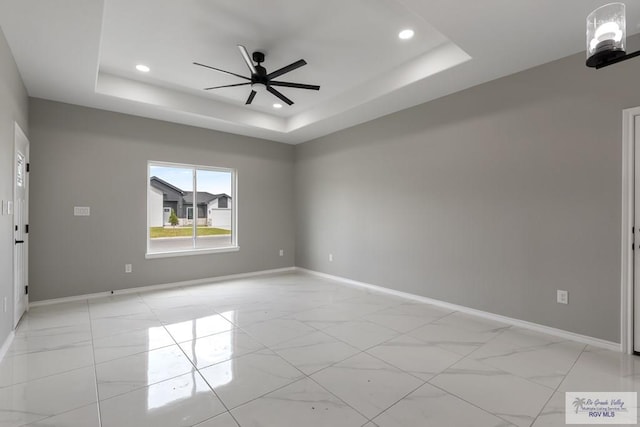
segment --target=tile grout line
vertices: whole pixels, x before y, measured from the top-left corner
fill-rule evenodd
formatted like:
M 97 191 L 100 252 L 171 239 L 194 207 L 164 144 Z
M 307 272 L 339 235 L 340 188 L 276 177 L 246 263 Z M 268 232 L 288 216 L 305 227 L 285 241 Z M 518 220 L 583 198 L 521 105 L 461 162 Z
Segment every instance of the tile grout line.
M 454 397 L 461 400 L 474 407 L 507 423 L 510 425 L 514 425 L 513 422 L 509 421 L 505 419 L 501 416 L 479 406 L 465 399 L 458 395 L 430 382 L 430 380 L 426 383 L 431 386 L 438 389 L 446 394 Z
M 56 376 L 70 373 L 79 370 L 92 367 L 94 365 L 86 365 L 67 370 L 34 378 L 0 387 L 0 390 L 6 389 L 12 387 L 26 384 L 32 382 L 38 381 Z
M 479 350 L 487 344 L 498 338 L 498 337 L 512 328 L 514 326 L 510 326 L 477 348 L 467 355 L 458 360 L 457 364 L 458 363 L 468 359 L 470 361 L 479 363 L 488 367 L 492 369 L 498 370 L 506 374 L 511 375 L 535 385 L 547 388 L 547 389 L 555 391 L 559 385 L 554 388 L 534 381 L 527 377 L 523 376 L 519 374 L 508 372 L 501 368 L 496 367 L 481 360 L 475 359 L 470 356 Z M 574 343 L 574 341 L 568 340 L 558 341 L 561 342 L 567 342 Z M 563 380 L 560 382 L 564 381 L 564 378 L 566 375 L 563 375 Z M 582 354 L 583 349 L 578 357 Z M 567 372 L 568 375 L 571 368 Z M 440 375 L 443 371 L 436 375 Z M 585 348 L 588 345 L 584 344 Z
M 357 409 L 344 400 L 338 396 L 321 384 L 314 378 L 310 375 L 304 375 L 315 384 L 342 403 L 347 407 L 351 409 L 358 414 L 364 417 L 367 421 L 365 425 L 370 421 L 369 417 L 362 413 Z M 313 375 L 316 373 L 321 371 L 317 371 L 312 374 Z
M 562 381 L 553 389 L 534 382 L 524 377 L 504 371 L 502 369 L 487 365 L 489 368 L 496 369 L 507 374 L 527 381 L 533 384 L 545 387 L 550 390 L 552 390 L 550 397 L 545 401 L 537 415 L 533 419 L 531 425 L 533 425 L 553 396 L 564 381 L 569 373 L 573 368 L 588 345 L 585 345 L 581 352 L 574 362 L 571 367 L 564 376 Z M 432 380 L 441 375 L 444 371 L 441 372 L 427 381 L 428 384 L 441 390 L 446 393 L 456 397 L 482 410 L 511 424 L 513 423 L 503 418 L 501 415 L 495 414 L 467 400 L 453 392 L 447 390 L 435 384 L 431 383 Z M 468 355 L 464 357 L 454 364 L 458 363 L 466 359 L 485 345 L 479 347 Z M 498 336 L 505 332 L 513 326 L 511 326 L 498 335 Z M 487 342 L 488 343 L 497 338 L 497 336 Z M 471 359 L 469 360 L 476 361 L 475 359 Z M 477 361 L 485 365 L 484 363 Z
M 502 420 L 513 426 L 513 423 L 500 415 L 493 413 L 488 410 L 483 408 L 478 405 L 467 400 L 455 393 L 447 390 L 431 382 L 434 379 L 456 364 L 470 358 L 471 355 L 490 342 L 496 339 L 503 334 L 512 329 L 512 325 L 509 325 L 502 331 L 478 347 L 468 354 L 464 356 L 444 370 L 430 378 L 427 383 L 431 386 L 436 388 L 447 394 L 459 399 L 479 409 L 484 412 Z M 490 365 L 486 365 L 493 369 L 497 369 L 501 372 L 526 380 L 531 383 L 540 385 L 520 376 L 501 370 L 503 369 L 495 368 Z M 468 359 L 475 362 L 475 359 Z M 535 416 L 533 421 L 530 425 L 535 421 Z
M 414 374 L 399 367 L 394 364 L 383 359 L 375 355 L 368 352 L 371 348 L 370 348 L 366 350 L 365 349 L 364 353 L 393 367 L 415 378 L 424 382 L 425 384 L 433 378 L 450 368 L 464 359 L 464 356 L 453 353 L 461 357 L 443 369 L 436 373 L 430 376 L 429 380 L 426 380 Z
M 162 322 L 158 316 L 142 297 L 143 304 L 147 305 L 158 321 L 160 321 L 162 327 L 165 331 L 172 339 L 179 350 L 184 356 L 188 362 L 192 365 L 192 367 L 199 376 L 207 385 L 213 394 L 218 400 L 222 406 L 226 411 L 227 414 L 229 414 L 237 425 L 240 426 L 240 424 L 233 415 L 225 403 L 214 389 L 206 378 L 200 371 L 200 370 L 188 356 L 177 341 L 176 339 L 167 328 L 166 324 Z M 224 414 L 226 412 L 222 412 L 204 420 L 199 421 L 198 424 L 200 424 L 216 417 Z M 199 339 L 194 337 L 194 340 Z M 218 315 L 220 314 L 214 310 Z M 209 336 L 216 335 L 217 334 L 213 334 Z
M 229 414 L 240 427 L 242 427 L 231 411 L 241 407 L 272 393 L 289 386 L 309 376 L 293 365 L 269 347 L 262 343 L 259 343 L 265 347 L 239 356 L 215 363 L 206 367 L 200 368 L 194 367 L 225 408 Z M 214 388 L 209 383 L 204 375 L 200 371 L 200 369 L 204 369 L 213 366 L 246 356 L 254 354 L 265 349 L 271 351 L 275 356 L 279 358 L 302 374 L 303 377 L 297 378 L 290 381 L 283 385 L 254 398 L 240 404 L 230 409 L 228 407 L 216 392 Z M 186 353 L 185 356 L 189 359 Z M 245 331 L 242 332 L 246 333 L 250 335 Z M 189 360 L 192 364 L 191 360 Z
M 308 375 L 293 365 L 282 356 L 277 351 L 261 342 L 239 326 L 236 326 L 242 331 L 258 341 L 266 348 L 274 353 L 279 357 L 289 364 L 300 371 L 304 376 L 308 378 L 337 399 L 361 415 L 370 422 L 374 419 L 366 416 L 319 383 L 311 376 L 334 366 L 351 358 L 364 354 L 374 358 L 422 382 L 422 384 L 415 389 L 411 391 L 389 407 L 376 415 L 378 416 L 407 396 L 428 383 L 424 379 L 417 377 L 411 373 L 406 371 L 375 356 L 368 353 L 368 350 L 386 343 L 401 336 L 408 335 L 408 333 L 449 316 L 458 312 L 453 311 L 403 333 L 391 328 L 397 335 L 381 342 L 368 347 L 363 350 L 353 346 L 340 338 L 334 336 L 310 325 L 308 325 L 304 322 L 296 319 L 286 319 L 289 320 L 294 320 L 304 325 L 316 329 L 312 332 L 320 332 L 340 342 L 355 348 L 358 352 L 343 359 L 335 362 Z M 388 309 L 390 305 L 379 310 L 356 317 L 345 322 L 363 321 L 377 326 L 381 326 L 376 323 L 362 318 L 371 314 Z M 300 380 L 296 380 L 286 385 L 273 390 L 261 396 L 246 402 L 232 409 L 238 408 L 278 390 L 279 390 Z M 304 334 L 284 341 L 275 345 L 285 344 L 290 341 L 301 338 Z M 451 366 L 466 357 L 460 354 L 461 358 L 454 362 Z M 331 307 L 328 304 L 319 307 Z M 423 342 L 422 340 L 417 339 L 418 341 Z M 270 320 L 278 320 L 276 319 L 267 319 Z M 303 309 L 301 312 L 307 311 Z M 262 322 L 254 322 L 253 324 Z M 251 353 L 259 351 L 257 350 Z
M 417 388 L 396 402 L 384 411 L 379 414 L 375 417 L 369 421 L 373 423 L 373 419 L 383 414 L 389 410 L 403 400 L 408 396 L 426 385 L 429 385 L 435 387 L 433 384 L 429 383 L 429 381 L 448 369 L 452 366 L 456 364 L 464 358 L 464 356 L 460 355 L 461 357 L 447 367 L 440 371 L 440 372 L 433 375 L 427 380 L 421 379 L 423 378 L 415 377 L 420 379 L 424 382 L 421 386 Z M 384 362 L 394 366 L 396 366 L 381 359 Z M 447 392 L 441 389 L 444 393 L 451 394 Z M 375 355 L 371 355 L 372 357 L 376 357 Z M 407 371 L 402 371 L 407 373 Z
M 225 402 L 221 398 L 206 378 L 200 371 L 200 370 L 189 358 L 180 345 L 176 341 L 176 344 L 182 353 L 192 366 L 195 371 L 199 376 L 207 385 L 213 394 L 215 396 L 226 411 L 226 413 L 230 415 L 239 427 L 240 424 L 231 412 Z M 204 420 L 199 421 L 195 426 L 202 423 L 219 416 L 225 414 L 225 412 L 222 412 Z M 172 339 L 176 340 L 172 335 Z M 224 363 L 223 361 L 219 363 Z M 214 366 L 215 365 L 209 365 Z
M 271 393 L 281 389 L 301 380 L 302 378 L 295 379 L 282 386 L 272 390 L 230 409 L 207 380 L 205 376 L 200 371 L 207 368 L 238 358 L 256 353 L 265 349 L 269 350 L 293 368 L 299 371 L 304 377 L 308 377 L 305 373 L 301 371 L 269 347 L 260 341 L 255 341 L 264 347 L 236 357 L 232 357 L 228 359 L 214 363 L 205 367 L 198 368 L 184 351 L 173 335 L 167 328 L 165 323 L 161 321 L 153 309 L 143 300 L 143 301 L 151 310 L 174 342 L 178 347 L 182 353 L 214 394 L 229 414 L 240 427 L 240 424 L 231 411 L 263 397 Z M 254 337 L 238 325 L 232 322 L 222 315 L 218 310 L 211 306 L 212 310 L 230 323 L 234 327 L 230 330 L 237 329 L 254 339 Z M 220 332 L 201 337 L 194 337 L 193 340 L 209 337 L 224 332 Z M 222 413 L 199 422 L 201 423 L 223 414 Z M 253 324 L 262 322 L 254 322 Z M 190 340 L 182 342 L 182 343 L 190 341 Z
M 582 350 L 578 356 L 573 363 L 570 369 L 566 373 L 563 378 L 560 382 L 556 387 L 553 392 L 544 404 L 534 419 L 533 424 L 535 423 L 551 400 L 565 381 L 567 377 L 571 372 L 577 363 L 584 353 L 588 345 L 585 344 Z
M 102 427 L 102 418 L 100 398 L 99 391 L 98 382 L 96 361 L 95 354 L 94 337 L 93 332 L 93 323 L 91 315 L 91 308 L 88 300 L 86 300 L 89 322 L 91 340 L 91 344 L 93 361 L 93 366 L 95 385 L 96 398 L 96 402 L 98 414 L 98 423 L 99 427 Z
M 312 381 L 328 393 L 362 416 L 367 420 L 364 425 L 372 421 L 376 417 L 386 411 L 386 409 L 377 414 L 375 417 L 370 418 L 348 403 L 321 384 L 311 376 L 332 367 L 347 360 L 360 355 L 365 354 L 393 367 L 406 374 L 422 382 L 419 386 L 412 390 L 401 398 L 398 402 L 407 396 L 423 386 L 428 382 L 411 374 L 387 362 L 367 353 L 367 350 L 376 347 L 403 335 L 402 333 L 394 330 L 398 335 L 382 342 L 369 347 L 364 350 L 350 345 L 346 341 L 315 328 L 316 330 L 312 333 L 320 332 L 342 343 L 349 345 L 359 351 L 358 352 L 339 361 L 333 363 L 308 375 L 294 365 L 272 348 L 262 343 L 265 347 L 303 374 L 307 378 Z M 236 407 L 235 409 L 290 385 L 301 380 L 296 380 L 284 386 L 269 392 L 261 396 Z M 304 336 L 304 334 L 290 339 L 275 345 L 285 344 L 290 341 L 298 339 Z M 369 314 L 365 314 L 345 322 L 356 321 Z M 291 319 L 297 321 L 307 326 L 312 327 L 303 322 L 296 319 Z M 373 321 L 363 320 L 369 323 L 376 325 Z M 375 312 L 384 310 L 389 307 L 385 307 Z M 387 408 L 387 409 L 396 404 L 396 402 Z M 251 336 L 247 331 L 243 331 Z
M 254 339 L 289 365 L 300 372 L 303 376 L 303 377 L 292 381 L 284 385 L 255 398 L 241 404 L 231 409 L 235 410 L 267 395 L 287 387 L 306 378 L 314 383 L 348 407 L 368 420 L 365 424 L 371 420 L 368 417 L 349 404 L 319 383 L 313 378 L 310 376 L 333 365 L 341 362 L 336 362 L 309 375 L 304 372 L 287 360 L 271 347 L 265 344 L 231 321 L 229 322 L 233 324 L 239 329 Z M 299 335 L 301 336 L 291 338 L 290 340 L 286 340 L 278 344 L 282 344 L 302 337 L 305 334 Z M 359 352 L 342 360 L 343 361 L 360 354 L 364 353 L 364 351 L 359 351 Z M 242 427 L 230 410 L 229 413 L 240 427 Z M 321 332 L 321 331 L 308 325 L 303 322 L 297 321 L 306 326 L 311 327 L 316 330 L 312 332 Z M 325 335 L 329 336 L 339 341 L 344 343 L 342 340 L 325 333 Z M 257 350 L 248 354 L 253 354 L 260 350 Z M 201 374 L 205 380 L 207 379 Z M 259 321 L 254 323 L 260 323 Z M 220 313 L 216 310 L 219 315 Z M 299 312 L 306 311 L 303 310 Z
M 151 351 L 158 350 L 176 345 L 183 355 L 185 353 L 180 347 L 171 333 L 167 330 L 165 326 L 157 317 L 157 316 L 140 295 L 137 292 L 135 295 L 139 297 L 146 306 L 150 309 L 152 313 L 161 324 L 157 327 L 162 327 L 169 336 L 175 343 L 155 349 L 144 351 L 125 356 L 120 357 L 99 363 L 101 364 L 123 359 L 129 357 L 147 353 Z M 125 394 L 144 389 L 179 377 L 188 374 L 188 371 L 156 382 L 122 392 L 106 398 L 103 400 L 108 400 L 125 395 Z M 145 330 L 145 328 L 140 329 L 133 330 L 106 336 L 100 338 L 107 338 L 126 334 L 130 332 L 135 332 Z M 185 354 L 187 361 L 192 365 L 193 365 L 189 359 Z M 97 371 L 96 374 L 96 387 L 98 382 L 97 379 Z M 97 364 L 93 365 L 97 367 Z M 97 402 L 100 402 L 99 398 Z
M 310 376 L 326 368 L 317 371 L 310 375 L 307 374 L 287 360 L 271 347 L 259 341 L 246 331 L 245 331 L 238 326 L 238 328 L 261 344 L 268 350 L 281 359 L 286 363 L 301 373 L 303 377 L 294 380 L 282 386 L 272 390 L 237 406 L 231 409 L 235 410 L 267 395 L 287 387 L 306 378 L 312 381 L 332 396 L 368 420 L 368 418 L 332 392 L 320 384 L 313 378 Z M 284 343 L 304 336 L 304 334 L 283 342 Z M 242 427 L 230 411 L 229 412 L 240 427 Z M 344 360 L 362 353 L 362 350 L 360 352 L 346 358 Z M 247 354 L 253 354 L 261 350 L 257 350 Z M 331 335 L 325 334 L 329 337 Z M 238 357 L 246 356 L 245 355 L 239 356 Z
M 340 342 L 358 350 L 358 352 L 339 361 L 334 362 L 329 365 L 314 372 L 312 375 L 341 363 L 349 359 L 364 353 L 394 367 L 399 370 L 409 375 L 422 381 L 426 381 L 421 378 L 417 377 L 411 373 L 400 368 L 368 352 L 370 350 L 374 348 L 385 344 L 393 340 L 403 336 L 408 336 L 417 340 L 426 345 L 430 345 L 429 344 L 408 334 L 415 330 L 433 323 L 441 319 L 438 318 L 424 324 L 404 333 L 396 331 L 398 335 L 372 345 L 364 349 L 361 349 L 352 345 L 346 341 L 338 337 L 336 337 L 322 330 L 314 331 L 317 332 L 321 332 L 330 337 L 335 339 Z M 451 365 L 451 366 L 467 356 L 459 355 L 460 359 Z M 284 344 L 289 341 L 300 338 L 301 336 L 281 343 Z M 377 325 L 375 322 L 367 321 L 368 322 Z
M 95 358 L 93 364 L 94 365 L 86 365 L 63 371 L 50 374 L 16 383 L 1 387 L 0 390 L 41 380 L 59 375 L 63 375 L 72 372 L 88 368 L 95 365 Z M 92 404 L 92 403 L 71 408 L 64 411 L 52 414 L 38 420 L 32 421 L 22 425 L 24 426 L 45 421 L 51 418 L 83 408 Z M 59 350 L 75 346 L 82 343 L 89 343 L 93 340 L 85 340 L 72 343 L 68 346 L 64 347 L 24 353 L 23 353 L 18 356 L 27 356 L 33 354 Z M 96 381 L 96 406 L 97 404 L 97 379 Z M 89 311 L 87 306 L 87 315 L 90 321 Z M 20 321 L 21 322 L 26 318 L 27 312 Z M 94 369 L 94 380 L 95 378 L 95 367 Z M 63 328 L 68 326 L 59 326 Z M 23 335 L 28 338 L 27 334 Z M 99 415 L 99 407 L 98 409 L 98 417 Z M 93 347 L 92 349 L 92 355 L 93 353 Z
M 407 398 L 407 397 L 426 385 L 428 383 L 422 379 L 423 383 L 421 384 L 404 395 L 399 399 L 389 406 L 374 416 L 370 418 L 369 417 L 369 422 L 375 423 L 374 422 L 373 420 L 381 415 L 403 400 Z
M 501 415 L 492 412 L 466 399 L 459 395 L 454 392 L 447 390 L 431 382 L 434 379 L 442 373 L 440 373 L 429 380 L 427 383 L 432 386 L 439 389 L 444 392 L 461 400 L 479 409 L 512 425 L 515 423 L 506 419 Z M 508 372 L 500 371 L 506 374 L 511 375 Z M 530 425 L 535 421 L 535 417 L 533 417 L 533 421 Z
M 499 337 L 506 333 L 506 332 L 512 330 L 510 325 L 505 328 L 499 333 L 496 334 L 491 338 L 482 344 L 477 347 L 469 353 L 463 356 L 461 360 L 469 358 L 475 353 L 483 347 L 489 343 L 495 340 Z M 476 359 L 471 359 L 474 360 Z
M 415 330 L 444 318 L 457 312 L 454 311 L 410 330 L 404 333 L 394 330 L 398 335 L 371 346 L 363 350 L 359 348 L 350 346 L 359 350 L 359 352 L 346 358 L 331 364 L 308 375 L 309 379 L 313 381 L 319 386 L 357 412 L 363 416 L 368 420 L 363 426 L 369 423 L 374 423 L 373 420 L 385 412 L 405 398 L 429 382 L 419 377 L 369 353 L 368 350 L 377 347 L 393 340 L 401 336 L 404 336 Z M 321 384 L 311 376 L 330 368 L 336 365 L 361 354 L 365 354 L 402 372 L 422 382 L 419 386 L 415 388 L 381 412 L 370 418 L 351 406 Z M 345 341 L 321 330 L 319 331 L 345 344 L 351 345 Z M 359 319 L 373 313 L 369 313 L 345 322 L 357 321 Z M 450 365 L 451 366 L 463 359 L 466 356 L 460 355 L 460 359 Z M 365 319 L 364 321 L 377 325 L 376 323 Z M 377 312 L 387 309 L 386 308 L 376 311 Z M 298 338 L 292 338 L 290 341 Z M 421 342 L 423 340 L 415 339 Z

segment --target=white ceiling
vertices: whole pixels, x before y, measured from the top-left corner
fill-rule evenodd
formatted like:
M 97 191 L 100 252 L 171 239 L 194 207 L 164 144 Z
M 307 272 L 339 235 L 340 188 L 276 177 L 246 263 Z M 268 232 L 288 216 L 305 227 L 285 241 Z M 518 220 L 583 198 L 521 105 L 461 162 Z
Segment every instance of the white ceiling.
M 397 0 L 215 0 L 9 0 L 0 2 L 0 25 L 9 43 L 30 96 L 49 99 L 290 143 L 303 142 L 485 82 L 584 50 L 585 16 L 604 2 L 600 0 Z M 278 80 L 321 85 L 320 92 L 279 87 L 296 104 L 276 110 L 271 105 L 278 100 L 269 93 L 259 93 L 251 106 L 243 105 L 251 89 L 247 86 L 204 92 L 203 87 L 240 83 L 242 79 L 192 65 L 196 61 L 246 76 L 250 74 L 235 45 L 244 44 L 250 52 L 257 50 L 266 53 L 265 67 L 270 72 L 303 58 L 309 64 L 282 76 Z M 640 32 L 640 2 L 627 3 L 627 26 L 629 34 Z M 398 40 L 397 33 L 403 28 L 414 28 L 416 36 L 410 41 Z M 151 66 L 151 72 L 143 75 L 134 69 L 139 62 Z

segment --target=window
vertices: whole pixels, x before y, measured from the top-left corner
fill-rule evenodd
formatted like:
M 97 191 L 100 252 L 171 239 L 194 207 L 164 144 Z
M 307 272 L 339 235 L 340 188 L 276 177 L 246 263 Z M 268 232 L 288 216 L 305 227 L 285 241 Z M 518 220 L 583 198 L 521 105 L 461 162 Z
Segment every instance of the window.
M 147 201 L 148 225 L 147 258 L 218 252 L 237 251 L 236 173 L 233 169 L 154 162 L 148 162 Z

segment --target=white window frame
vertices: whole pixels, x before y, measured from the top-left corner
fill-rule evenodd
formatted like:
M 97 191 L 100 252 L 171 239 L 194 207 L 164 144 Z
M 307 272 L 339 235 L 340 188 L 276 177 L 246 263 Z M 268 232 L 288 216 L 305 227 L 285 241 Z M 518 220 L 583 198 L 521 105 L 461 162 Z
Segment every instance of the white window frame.
M 237 170 L 232 168 L 219 167 L 200 165 L 176 163 L 161 161 L 153 161 L 151 160 L 147 162 L 146 194 L 147 196 L 146 211 L 146 251 L 145 258 L 148 259 L 198 255 L 220 253 L 237 252 L 240 248 L 238 244 L 238 217 L 237 208 L 238 204 L 237 200 L 238 177 Z M 230 204 L 232 212 L 231 219 L 231 245 L 219 248 L 194 248 L 183 250 L 177 250 L 162 252 L 150 252 L 150 234 L 149 211 L 151 203 L 150 190 L 151 168 L 153 166 L 193 169 L 193 176 L 194 202 L 196 201 L 197 183 L 197 170 L 231 173 L 231 200 Z M 193 227 L 194 227 L 193 239 L 196 240 L 197 216 L 197 209 L 194 209 Z

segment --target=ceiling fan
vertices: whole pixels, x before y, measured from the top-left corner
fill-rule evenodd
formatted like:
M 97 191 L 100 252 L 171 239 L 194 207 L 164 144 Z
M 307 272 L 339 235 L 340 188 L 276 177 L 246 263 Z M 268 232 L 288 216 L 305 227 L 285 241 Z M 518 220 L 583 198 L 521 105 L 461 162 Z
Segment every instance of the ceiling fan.
M 287 104 L 291 105 L 295 103 L 273 87 L 285 87 L 314 90 L 319 90 L 321 86 L 272 80 L 307 64 L 305 60 L 301 59 L 289 65 L 267 74 L 266 69 L 260 65 L 265 59 L 264 53 L 257 51 L 253 53 L 252 58 L 256 63 L 255 66 L 251 59 L 245 47 L 241 45 L 237 45 L 251 73 L 250 77 L 243 76 L 238 74 L 196 62 L 192 64 L 228 74 L 247 80 L 247 82 L 206 88 L 203 90 L 208 90 L 238 86 L 251 85 L 252 90 L 245 104 L 250 105 L 257 93 L 256 89 L 265 89 L 272 94 Z

